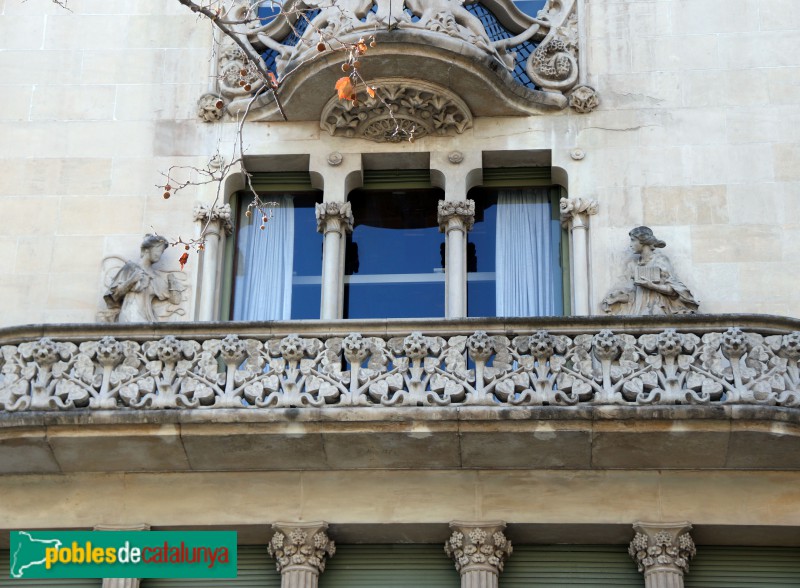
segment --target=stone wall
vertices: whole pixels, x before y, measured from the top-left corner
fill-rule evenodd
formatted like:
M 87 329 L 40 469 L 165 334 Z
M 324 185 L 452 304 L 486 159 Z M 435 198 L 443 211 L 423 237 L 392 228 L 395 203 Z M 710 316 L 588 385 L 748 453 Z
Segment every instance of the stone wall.
M 467 155 L 485 150 L 550 150 L 553 165 L 566 171 L 570 196 L 597 198 L 601 211 L 591 221 L 590 241 L 592 304 L 594 309 L 623 266 L 630 227 L 647 223 L 668 245 L 666 252 L 705 312 L 758 312 L 800 316 L 800 291 L 793 287 L 800 266 L 793 245 L 800 234 L 800 166 L 800 58 L 794 49 L 800 42 L 800 9 L 793 0 L 609 0 L 585 3 L 588 79 L 603 101 L 597 111 L 582 115 L 569 110 L 542 116 L 476 119 L 473 128 L 454 138 L 423 138 L 413 143 L 385 144 L 328 136 L 316 122 L 257 123 L 247 131 L 246 141 L 252 154 L 309 154 L 323 161 L 334 150 L 346 157 L 366 152 L 447 154 L 457 148 Z M 230 138 L 233 124 L 203 124 L 196 119 L 196 100 L 209 86 L 211 29 L 173 0 L 70 0 L 71 14 L 44 0 L 0 0 L 0 77 L 5 107 L 0 114 L 0 200 L 4 221 L 0 236 L 0 325 L 40 322 L 93 322 L 102 294 L 101 262 L 108 255 L 135 258 L 142 235 L 153 230 L 174 237 L 195 234 L 191 211 L 197 202 L 213 200 L 212 189 L 187 190 L 165 201 L 156 185 L 169 165 L 204 165 L 216 150 L 218 137 Z M 163 264 L 175 269 L 180 251 L 168 250 Z M 586 152 L 582 161 L 569 157 L 574 148 Z M 197 263 L 193 256 L 188 269 L 191 283 Z

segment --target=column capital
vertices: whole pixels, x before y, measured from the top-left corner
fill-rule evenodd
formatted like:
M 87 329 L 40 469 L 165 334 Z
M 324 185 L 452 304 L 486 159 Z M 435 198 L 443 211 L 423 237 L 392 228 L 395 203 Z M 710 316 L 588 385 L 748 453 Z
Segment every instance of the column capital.
M 203 224 L 208 224 L 210 229 L 212 224 L 217 224 L 218 226 L 213 228 L 218 231 L 223 229 L 227 235 L 233 234 L 233 226 L 231 220 L 231 209 L 229 204 L 216 205 L 206 204 L 196 204 L 193 213 L 193 217 L 195 221 Z
M 445 552 L 454 560 L 456 568 L 462 576 L 471 571 L 487 571 L 497 576 L 502 572 L 505 561 L 512 553 L 511 541 L 506 538 L 503 532 L 506 526 L 505 522 L 500 521 L 488 522 L 470 522 L 454 521 L 450 523 L 452 534 L 445 544 Z
M 284 523 L 278 522 L 271 527 L 276 531 L 268 546 L 268 552 L 275 559 L 278 571 L 282 574 L 295 570 L 303 570 L 310 571 L 318 575 L 324 571 L 327 558 L 335 555 L 335 544 L 326 533 L 328 526 L 326 522 L 294 523 Z
M 689 531 L 693 528 L 689 522 L 669 523 L 658 523 L 636 522 L 633 526 L 636 534 L 629 546 L 629 553 L 638 566 L 638 570 L 647 576 L 656 572 L 667 572 L 683 574 L 688 573 L 689 562 L 697 552 Z
M 315 204 L 315 211 L 318 232 L 325 234 L 333 231 L 343 235 L 346 232 L 352 232 L 354 221 L 350 202 L 324 202 Z
M 467 233 L 473 227 L 475 215 L 475 204 L 474 200 L 451 201 L 447 200 L 440 200 L 438 203 L 438 222 L 440 226 L 440 231 L 445 233 L 453 229 L 459 229 Z
M 564 228 L 585 228 L 588 223 L 588 216 L 597 214 L 599 209 L 599 204 L 595 199 L 575 198 L 561 198 L 559 207 L 560 211 L 561 223 Z

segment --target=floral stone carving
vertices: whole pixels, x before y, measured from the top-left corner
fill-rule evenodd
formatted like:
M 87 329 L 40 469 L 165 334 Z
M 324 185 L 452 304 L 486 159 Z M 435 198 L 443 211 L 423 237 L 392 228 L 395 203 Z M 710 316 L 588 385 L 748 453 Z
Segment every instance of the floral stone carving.
M 336 550 L 334 542 L 330 540 L 326 532 L 328 524 L 320 522 L 318 523 L 277 523 L 272 527 L 276 531 L 268 545 L 268 552 L 276 561 L 277 570 L 283 574 L 290 572 L 294 568 L 309 568 L 318 574 L 324 571 L 327 558 L 333 556 Z
M 650 228 L 642 226 L 632 229 L 629 234 L 634 257 L 628 264 L 619 284 L 613 288 L 600 304 L 602 309 L 606 314 L 655 315 L 692 314 L 697 311 L 699 304 L 688 289 L 677 277 L 668 258 L 657 250 L 666 246 L 665 242 L 656 238 Z
M 800 408 L 800 332 L 764 335 L 732 327 L 725 331 L 680 332 L 674 329 L 636 335 L 605 330 L 566 335 L 541 330 L 509 337 L 480 331 L 468 335 L 432 336 L 419 332 L 395 336 L 338 335 L 266 337 L 228 335 L 199 340 L 169 336 L 142 341 L 109 337 L 60 341 L 47 338 L 0 346 L 0 411 L 43 411 L 85 409 L 227 409 L 250 410 L 338 406 L 482 406 L 673 405 L 754 405 Z
M 450 537 L 446 542 L 444 548 L 447 555 L 453 559 L 457 570 L 463 575 L 474 570 L 486 570 L 498 575 L 502 572 L 506 560 L 513 551 L 511 543 L 505 536 L 503 532 L 506 526 L 504 522 L 480 523 L 452 522 L 450 526 L 452 533 Z
M 638 523 L 633 526 L 637 533 L 629 546 L 629 554 L 636 563 L 639 571 L 647 575 L 661 572 L 685 574 L 689 572 L 689 561 L 696 555 L 696 549 L 689 532 L 692 527 L 689 523 L 667 524 L 660 524 Z
M 396 142 L 410 138 L 418 138 L 430 135 L 443 136 L 460 134 L 472 126 L 472 116 L 466 104 L 454 94 L 446 89 L 420 80 L 377 80 L 372 84 L 379 89 L 379 96 L 371 97 L 364 93 L 358 95 L 358 101 L 342 101 L 335 97 L 330 100 L 322 112 L 321 127 L 333 136 L 357 137 L 379 142 Z

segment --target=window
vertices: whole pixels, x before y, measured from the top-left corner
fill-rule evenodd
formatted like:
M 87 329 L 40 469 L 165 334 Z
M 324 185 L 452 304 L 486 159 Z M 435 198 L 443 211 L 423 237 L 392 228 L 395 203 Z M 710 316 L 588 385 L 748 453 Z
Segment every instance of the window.
M 265 224 L 255 211 L 250 219 L 245 214 L 253 199 L 251 195 L 241 193 L 237 203 L 236 239 L 231 254 L 234 270 L 229 316 L 234 320 L 279 320 L 319 318 L 321 284 L 322 236 L 317 232 L 314 204 L 323 200 L 319 191 L 261 191 L 262 199 L 277 202 L 278 206 L 271 210 L 271 216 Z
M 436 189 L 360 189 L 351 193 L 349 198 L 354 218 L 354 230 L 347 240 L 345 268 L 344 318 L 382 318 L 443 317 L 445 296 L 444 251 L 444 235 L 440 232 L 437 217 L 437 202 L 443 198 L 443 191 Z

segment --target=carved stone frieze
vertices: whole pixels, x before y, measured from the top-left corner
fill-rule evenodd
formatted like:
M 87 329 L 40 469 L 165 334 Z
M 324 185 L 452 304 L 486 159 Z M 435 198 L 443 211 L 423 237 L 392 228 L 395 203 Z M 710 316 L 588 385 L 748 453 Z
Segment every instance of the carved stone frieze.
M 354 221 L 350 202 L 324 202 L 315 205 L 315 211 L 318 232 L 325 234 L 332 231 L 338 232 L 342 234 L 345 232 L 352 232 Z
M 657 576 L 677 576 L 681 577 L 689 571 L 689 563 L 696 553 L 695 545 L 689 533 L 692 527 L 689 523 L 664 524 L 660 523 L 640 523 L 633 525 L 636 534 L 629 546 L 629 553 L 637 565 L 639 571 L 645 574 L 646 585 L 655 587 L 668 585 L 672 586 L 678 584 L 672 583 L 665 584 L 658 581 Z
M 275 532 L 268 545 L 269 554 L 276 560 L 277 570 L 282 574 L 287 574 L 294 570 L 303 571 L 310 571 L 317 576 L 325 570 L 326 560 L 334 555 L 336 550 L 334 542 L 327 535 L 327 523 L 321 522 L 314 523 L 277 523 L 272 526 Z
M 427 136 L 450 136 L 462 133 L 472 126 L 472 116 L 466 104 L 456 95 L 444 88 L 418 80 L 402 79 L 372 81 L 376 89 L 376 97 L 370 97 L 366 93 L 360 94 L 357 103 L 332 98 L 323 110 L 321 118 L 321 127 L 333 136 L 355 137 L 380 142 L 393 142 Z
M 541 330 L 510 337 L 478 331 L 469 335 L 435 336 L 416 332 L 396 336 L 338 335 L 266 337 L 228 335 L 199 340 L 169 336 L 144 340 L 110 337 L 60 342 L 49 337 L 0 346 L 0 410 L 15 411 L 162 409 L 257 409 L 341 406 L 418 406 L 479 405 L 491 406 L 658 405 L 756 405 L 800 408 L 800 332 L 762 334 L 730 327 L 727 331 L 702 330 L 696 333 L 672 329 L 635 335 L 605 330 L 566 335 Z
M 438 204 L 437 219 L 440 226 L 440 232 L 446 232 L 455 228 L 467 232 L 473 228 L 475 216 L 475 200 L 451 201 L 440 200 Z
M 462 576 L 471 572 L 488 572 L 496 578 L 502 572 L 506 560 L 513 551 L 511 543 L 505 536 L 503 532 L 506 526 L 504 522 L 451 522 L 450 527 L 452 532 L 450 537 L 445 544 L 445 552 L 453 559 L 456 568 Z
M 220 228 L 228 235 L 232 234 L 233 230 L 233 225 L 231 219 L 231 209 L 229 204 L 216 205 L 202 204 L 197 204 L 193 211 L 193 217 L 195 221 L 203 224 L 212 223 L 218 223 Z

